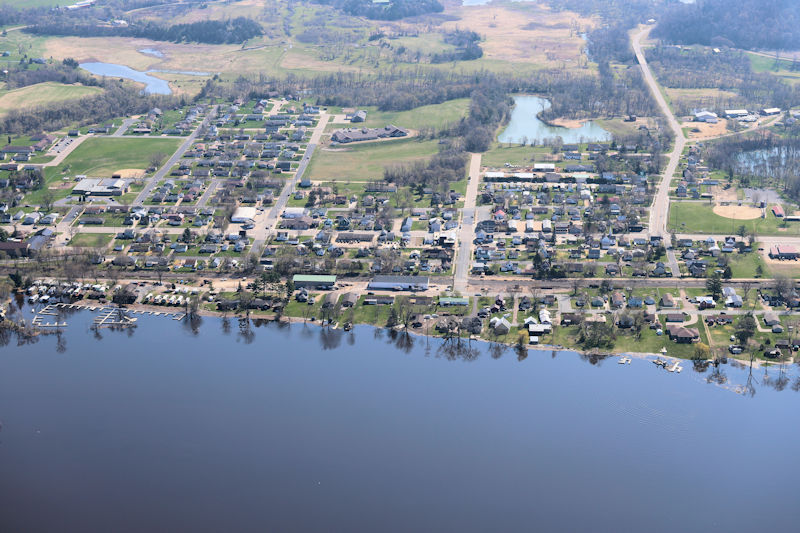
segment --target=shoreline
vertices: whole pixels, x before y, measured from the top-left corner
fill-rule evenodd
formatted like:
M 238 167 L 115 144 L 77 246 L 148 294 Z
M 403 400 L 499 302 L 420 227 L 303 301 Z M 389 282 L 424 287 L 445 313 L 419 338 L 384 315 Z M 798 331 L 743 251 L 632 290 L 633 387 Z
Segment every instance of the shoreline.
M 487 339 L 479 336 L 470 335 L 461 339 L 467 342 L 481 342 L 489 344 L 500 344 L 512 349 L 521 347 L 528 351 L 549 351 L 566 352 L 588 357 L 596 356 L 604 359 L 626 357 L 642 360 L 651 360 L 659 358 L 674 362 L 686 361 L 694 363 L 693 359 L 660 353 L 638 352 L 619 352 L 611 350 L 588 350 L 560 345 L 540 344 L 535 345 Z M 201 308 L 195 314 L 200 317 L 248 319 L 287 324 L 294 323 L 343 330 L 341 321 L 337 321 L 332 324 L 324 324 L 322 319 L 311 320 L 307 318 L 282 314 L 278 319 L 274 313 L 267 315 L 242 312 L 243 311 L 227 312 L 215 311 Z M 163 315 L 185 314 L 180 320 L 180 323 L 187 319 L 186 308 L 182 306 L 159 306 L 136 303 L 118 307 L 136 313 L 159 313 Z M 352 326 L 366 326 L 378 329 L 394 330 L 399 333 L 405 330 L 410 334 L 422 338 L 431 338 L 446 341 L 446 337 L 430 333 L 426 334 L 423 328 L 405 328 L 402 324 L 391 328 L 374 324 L 355 322 Z M 102 303 L 98 301 L 90 303 L 66 303 L 60 302 L 52 305 L 77 306 L 79 310 L 88 310 L 92 307 L 101 307 L 117 305 L 112 303 Z M 757 369 L 770 362 L 757 359 L 751 361 L 728 356 L 727 360 Z M 50 331 L 37 328 L 38 333 L 50 335 Z M 712 360 L 706 360 L 707 363 L 712 364 Z M 18 324 L 9 320 L 12 324 Z

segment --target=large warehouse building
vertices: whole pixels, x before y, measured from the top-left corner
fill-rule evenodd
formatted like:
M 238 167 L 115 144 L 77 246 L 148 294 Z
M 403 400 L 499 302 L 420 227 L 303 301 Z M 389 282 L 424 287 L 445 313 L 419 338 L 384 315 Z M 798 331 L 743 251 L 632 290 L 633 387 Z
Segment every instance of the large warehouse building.
M 368 289 L 375 290 L 392 290 L 423 291 L 428 289 L 429 283 L 429 278 L 421 276 L 402 276 L 380 275 L 374 277 L 372 281 L 368 284 Z

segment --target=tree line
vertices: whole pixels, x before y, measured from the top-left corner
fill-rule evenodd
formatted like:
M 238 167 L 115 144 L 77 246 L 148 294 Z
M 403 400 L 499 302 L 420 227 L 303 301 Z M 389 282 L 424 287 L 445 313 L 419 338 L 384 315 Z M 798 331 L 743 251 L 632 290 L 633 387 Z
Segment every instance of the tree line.
M 800 4 L 795 0 L 698 0 L 691 4 L 675 3 L 664 11 L 652 33 L 653 36 L 673 43 L 688 44 L 698 44 L 721 47 L 725 46 L 747 49 L 794 50 L 800 49 Z
M 403 18 L 432 13 L 441 13 L 444 8 L 437 0 L 391 0 L 386 4 L 377 4 L 370 0 L 313 0 L 315 3 L 332 6 L 350 15 L 359 16 L 374 20 L 398 20 Z
M 68 58 L 58 64 L 42 66 L 36 69 L 29 69 L 29 63 L 23 61 L 15 67 L 10 68 L 6 78 L 7 88 L 14 89 L 51 81 L 67 84 L 73 84 L 78 83 L 89 86 L 103 86 L 103 81 L 78 68 L 77 62 L 73 59 Z
M 131 21 L 128 26 L 122 27 L 112 26 L 93 19 L 66 17 L 57 14 L 45 18 L 27 27 L 23 31 L 37 35 L 46 35 L 92 37 L 127 37 L 144 38 L 158 41 L 181 42 L 194 42 L 212 44 L 237 44 L 262 35 L 263 30 L 260 24 L 254 20 L 244 17 L 221 20 L 205 20 L 186 24 L 164 25 L 149 21 Z
M 144 95 L 139 89 L 128 87 L 114 80 L 107 80 L 104 93 L 83 98 L 81 98 L 76 105 L 75 101 L 10 111 L 0 119 L 0 132 L 12 134 L 30 134 L 45 131 L 53 131 L 64 128 L 99 123 L 121 116 L 144 114 L 154 107 L 165 109 L 174 109 L 187 103 L 181 98 L 172 96 Z
M 718 96 L 715 109 L 720 111 L 726 108 L 752 108 L 774 107 L 789 108 L 800 99 L 800 89 L 776 76 L 766 73 L 754 72 L 749 58 L 745 52 L 727 49 L 716 52 L 706 49 L 681 49 L 670 46 L 657 46 L 646 51 L 648 62 L 661 83 L 669 88 L 707 88 L 733 92 L 734 96 Z M 681 106 L 678 100 L 678 113 L 687 113 L 692 110 Z

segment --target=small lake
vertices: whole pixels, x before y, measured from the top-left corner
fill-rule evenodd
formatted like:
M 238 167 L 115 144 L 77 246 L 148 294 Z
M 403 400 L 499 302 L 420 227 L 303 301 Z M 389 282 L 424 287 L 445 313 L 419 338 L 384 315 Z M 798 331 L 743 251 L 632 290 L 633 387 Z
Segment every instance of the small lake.
M 499 136 L 498 141 L 502 143 L 519 143 L 523 138 L 540 143 L 547 139 L 561 137 L 564 143 L 593 142 L 611 141 L 611 133 L 591 121 L 584 122 L 580 128 L 568 128 L 551 126 L 541 121 L 537 116 L 539 112 L 550 107 L 550 103 L 547 99 L 536 96 L 514 96 L 515 103 L 509 123 Z
M 152 76 L 145 72 L 138 71 L 126 66 L 114 64 L 95 62 L 90 63 L 81 63 L 80 67 L 95 75 L 117 78 L 122 78 L 145 84 L 144 92 L 150 94 L 159 94 L 168 95 L 172 93 L 171 89 L 168 82 L 159 78 Z
M 695 371 L 687 360 L 681 374 L 671 374 L 642 359 L 626 365 L 567 352 L 522 352 L 481 342 L 454 344 L 359 325 L 350 333 L 301 324 L 279 325 L 237 319 L 205 317 L 194 323 L 140 315 L 136 331 L 90 330 L 95 313 L 82 311 L 48 319 L 69 322 L 60 337 L 46 335 L 34 343 L 19 342 L 6 332 L 0 336 L 0 530 L 12 532 L 269 531 L 338 532 L 485 531 L 618 532 L 796 531 L 800 508 L 778 501 L 796 492 L 800 458 L 791 445 L 799 441 L 797 366 L 752 371 L 727 365 Z M 750 382 L 752 394 L 736 394 L 732 388 Z

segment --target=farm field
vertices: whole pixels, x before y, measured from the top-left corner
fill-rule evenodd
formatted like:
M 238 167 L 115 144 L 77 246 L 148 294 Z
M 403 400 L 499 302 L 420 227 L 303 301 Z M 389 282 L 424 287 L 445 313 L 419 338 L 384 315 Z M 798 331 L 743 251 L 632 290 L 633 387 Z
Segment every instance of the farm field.
M 96 87 L 85 86 L 77 84 L 69 85 L 52 82 L 45 82 L 0 93 L 0 115 L 10 111 L 76 99 L 101 93 L 103 89 Z
M 169 156 L 179 147 L 182 139 L 155 138 L 91 138 L 86 140 L 67 157 L 62 164 L 55 167 L 47 167 L 46 176 L 48 182 L 65 175 L 72 176 L 83 174 L 92 177 L 109 177 L 114 173 L 124 169 L 145 169 L 150 166 L 152 157 L 159 152 Z
M 759 218 L 750 220 L 739 220 L 723 217 L 714 213 L 712 205 L 702 202 L 674 202 L 670 203 L 669 221 L 668 226 L 670 230 L 685 233 L 735 234 L 737 229 L 744 225 L 747 231 L 759 235 L 790 235 L 795 236 L 800 235 L 800 224 L 791 221 L 785 228 L 781 228 L 781 220 L 775 217 L 768 211 L 767 217 L 763 219 Z
M 438 145 L 436 141 L 420 141 L 413 139 L 406 139 L 365 143 L 360 145 L 343 146 L 332 149 L 321 148 L 316 151 L 307 172 L 306 177 L 312 180 L 326 180 L 333 179 L 346 181 L 352 179 L 361 180 L 382 179 L 385 166 L 424 160 L 438 152 Z

